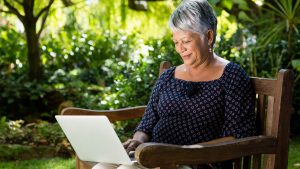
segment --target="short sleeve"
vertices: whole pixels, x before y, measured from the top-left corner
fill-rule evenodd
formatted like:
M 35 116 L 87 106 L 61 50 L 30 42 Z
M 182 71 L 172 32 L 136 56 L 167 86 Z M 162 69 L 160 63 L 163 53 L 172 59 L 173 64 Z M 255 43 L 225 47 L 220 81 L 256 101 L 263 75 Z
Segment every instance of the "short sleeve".
M 162 86 L 167 79 L 169 74 L 171 73 L 170 70 L 170 68 L 163 73 L 161 75 L 157 81 L 153 89 L 145 111 L 145 113 L 140 123 L 135 130 L 135 132 L 138 131 L 142 131 L 146 133 L 150 136 L 152 135 L 152 131 L 156 124 L 159 119 L 159 116 L 157 112 L 157 107 L 159 100 L 159 96 L 160 90 Z
M 225 95 L 225 117 L 223 127 L 223 136 L 233 136 L 236 138 L 241 138 L 255 135 L 255 128 L 256 130 L 255 123 L 255 92 L 249 77 L 247 76 L 245 71 L 239 66 L 234 64 L 226 73 L 225 81 L 224 85 Z

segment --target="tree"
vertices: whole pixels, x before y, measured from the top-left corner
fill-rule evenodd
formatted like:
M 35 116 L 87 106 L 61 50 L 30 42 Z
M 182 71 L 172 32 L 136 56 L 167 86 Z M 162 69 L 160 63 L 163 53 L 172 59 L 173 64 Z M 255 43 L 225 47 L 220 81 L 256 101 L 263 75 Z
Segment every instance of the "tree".
M 28 73 L 30 79 L 34 79 L 39 80 L 42 75 L 42 65 L 40 55 L 40 48 L 39 39 L 42 32 L 51 7 L 55 0 L 48 0 L 46 5 L 40 9 L 35 9 L 35 0 L 4 0 L 0 4 L 0 12 L 2 12 L 15 15 L 21 22 L 23 24 L 26 36 L 27 44 Z M 69 6 L 73 4 L 70 0 L 63 0 L 64 6 Z M 37 29 L 37 24 L 39 20 L 41 20 L 39 29 Z M 35 11 L 40 10 L 37 12 Z
M 29 78 L 33 80 L 35 79 L 38 80 L 42 77 L 43 73 L 42 65 L 40 55 L 40 48 L 39 39 L 42 32 L 44 28 L 50 10 L 55 0 L 38 1 L 36 0 L 0 0 L 0 12 L 2 12 L 15 15 L 23 24 L 26 36 L 27 44 L 28 52 L 27 50 L 28 72 Z M 128 0 L 128 6 L 135 10 L 146 10 L 147 6 L 146 1 L 140 2 L 136 0 Z M 69 6 L 74 5 L 72 0 L 62 0 L 65 7 Z M 38 4 L 46 4 L 41 8 L 37 8 L 34 6 Z M 146 0 L 149 1 L 160 1 L 158 0 Z M 39 30 L 38 27 L 38 23 L 40 23 Z M 81 0 L 80 2 L 85 2 Z

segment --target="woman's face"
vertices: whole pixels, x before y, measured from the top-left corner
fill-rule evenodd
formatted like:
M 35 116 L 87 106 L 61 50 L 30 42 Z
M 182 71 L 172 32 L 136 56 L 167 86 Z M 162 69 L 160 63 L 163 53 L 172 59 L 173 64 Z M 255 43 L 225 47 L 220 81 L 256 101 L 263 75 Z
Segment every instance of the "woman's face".
M 172 38 L 174 42 L 176 50 L 180 55 L 184 63 L 185 64 L 194 67 L 199 65 L 203 63 L 207 59 L 209 51 L 209 47 L 208 43 L 207 38 L 194 32 L 186 31 L 174 31 L 173 34 L 173 38 Z

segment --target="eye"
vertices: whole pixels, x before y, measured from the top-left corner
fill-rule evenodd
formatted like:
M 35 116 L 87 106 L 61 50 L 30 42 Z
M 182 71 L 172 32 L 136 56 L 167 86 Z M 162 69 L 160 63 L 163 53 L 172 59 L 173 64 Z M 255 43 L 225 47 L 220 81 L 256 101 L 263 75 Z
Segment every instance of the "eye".
M 187 40 L 182 42 L 184 43 L 182 44 L 186 44 L 191 42 L 191 40 Z

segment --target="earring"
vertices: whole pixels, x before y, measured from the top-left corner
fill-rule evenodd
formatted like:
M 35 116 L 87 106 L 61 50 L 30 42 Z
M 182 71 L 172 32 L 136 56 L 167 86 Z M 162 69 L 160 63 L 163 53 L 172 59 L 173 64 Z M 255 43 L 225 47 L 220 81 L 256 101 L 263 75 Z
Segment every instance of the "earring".
M 212 48 L 209 44 L 209 52 L 212 53 Z

